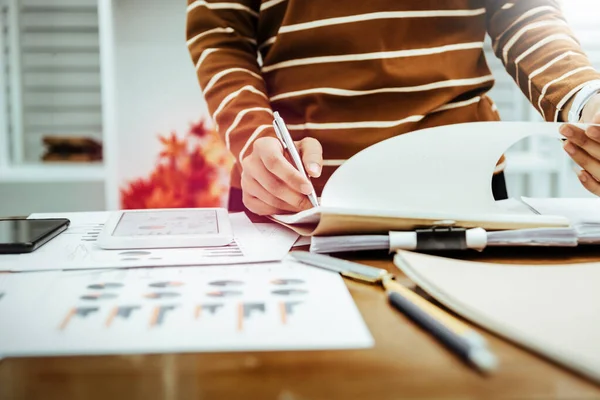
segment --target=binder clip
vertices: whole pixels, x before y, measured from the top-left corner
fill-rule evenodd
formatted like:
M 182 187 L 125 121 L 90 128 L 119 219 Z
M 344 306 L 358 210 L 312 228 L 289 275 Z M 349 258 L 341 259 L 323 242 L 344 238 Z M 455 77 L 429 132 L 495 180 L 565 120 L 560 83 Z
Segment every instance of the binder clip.
M 434 227 L 430 228 L 416 229 L 416 235 L 417 245 L 416 250 L 421 251 L 459 250 L 464 250 L 468 249 L 467 243 L 466 230 L 465 228 L 453 227 Z

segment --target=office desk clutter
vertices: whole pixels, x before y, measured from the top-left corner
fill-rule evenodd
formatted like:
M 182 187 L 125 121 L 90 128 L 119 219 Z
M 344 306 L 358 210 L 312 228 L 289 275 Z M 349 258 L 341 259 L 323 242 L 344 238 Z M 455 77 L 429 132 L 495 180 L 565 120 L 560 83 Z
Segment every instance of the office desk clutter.
M 339 273 L 351 278 L 379 283 L 387 290 L 389 303 L 432 334 L 449 349 L 484 372 L 494 371 L 498 364 L 492 350 L 465 324 L 425 300 L 378 270 L 327 261 L 324 265 L 314 261 L 317 252 L 381 249 L 396 252 L 395 263 L 406 275 L 444 305 L 472 321 L 600 381 L 600 358 L 585 353 L 600 334 L 598 320 L 600 299 L 594 294 L 600 265 L 531 268 L 475 264 L 403 251 L 475 249 L 481 251 L 490 246 L 570 246 L 598 242 L 598 201 L 524 199 L 495 202 L 489 184 L 497 160 L 514 142 L 534 134 L 560 140 L 557 123 L 496 123 L 492 122 L 445 126 L 404 135 L 370 147 L 344 163 L 327 182 L 318 207 L 293 215 L 276 215 L 268 222 L 253 223 L 245 213 L 229 213 L 234 242 L 216 247 L 102 249 L 97 239 L 112 214 L 107 212 L 32 214 L 29 218 L 68 218 L 71 223 L 67 230 L 31 254 L 0 255 L 0 289 L 0 355 L 7 357 L 69 355 L 242 351 L 347 349 L 373 347 L 374 340 Z M 300 258 L 289 255 L 291 248 L 311 237 L 311 251 Z M 552 319 L 561 306 L 570 311 L 568 318 Z M 569 298 L 563 301 L 556 294 L 567 290 Z M 583 210 L 574 215 L 573 204 Z
M 274 222 L 252 223 L 245 213 L 229 214 L 235 240 L 232 244 L 214 247 L 104 250 L 95 242 L 111 212 L 85 213 L 32 214 L 30 218 L 67 216 L 72 223 L 67 230 L 33 253 L 0 257 L 0 271 L 17 273 L 0 273 L 0 355 L 7 357 L 61 355 L 154 353 L 259 350 L 309 350 L 371 347 L 373 340 L 341 278 L 337 274 L 302 266 L 286 258 L 299 235 Z M 156 222 L 172 217 L 181 221 L 185 210 L 147 210 Z M 186 229 L 177 222 L 178 232 Z M 138 232 L 130 224 L 128 230 Z
M 235 241 L 227 246 L 206 247 L 198 248 L 107 250 L 101 249 L 96 243 L 99 234 L 110 215 L 110 212 L 32 214 L 29 218 L 68 218 L 71 222 L 69 229 L 33 253 L 0 257 L 0 271 L 24 271 L 119 268 L 198 265 L 218 265 L 276 261 L 282 260 L 298 238 L 297 234 L 282 226 L 272 223 L 266 226 L 253 224 L 244 212 L 230 215 Z

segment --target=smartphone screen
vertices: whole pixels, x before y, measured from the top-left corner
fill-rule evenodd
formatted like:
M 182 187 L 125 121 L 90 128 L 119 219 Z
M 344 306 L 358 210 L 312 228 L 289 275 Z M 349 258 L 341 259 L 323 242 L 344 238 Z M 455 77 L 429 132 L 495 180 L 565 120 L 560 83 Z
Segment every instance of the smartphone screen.
M 0 220 L 0 252 L 4 249 L 30 248 L 32 250 L 42 244 L 50 238 L 55 236 L 55 232 L 60 232 L 69 224 L 69 220 L 65 219 L 17 219 L 13 220 Z

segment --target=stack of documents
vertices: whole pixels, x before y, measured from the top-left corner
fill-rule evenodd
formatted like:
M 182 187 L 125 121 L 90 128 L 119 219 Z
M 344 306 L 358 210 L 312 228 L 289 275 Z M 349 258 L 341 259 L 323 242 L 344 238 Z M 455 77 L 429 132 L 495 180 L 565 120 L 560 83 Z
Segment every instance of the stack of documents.
M 574 247 L 578 245 L 578 238 L 576 230 L 571 228 L 537 228 L 520 230 L 484 232 L 487 239 L 486 246 L 468 247 L 479 250 L 485 247 L 500 246 L 542 246 L 565 247 Z M 415 232 L 393 232 L 393 235 L 359 235 L 312 237 L 310 251 L 318 253 L 327 253 L 374 250 L 383 250 L 394 251 L 399 249 L 414 250 L 406 246 L 400 246 L 394 245 L 394 237 L 404 235 L 408 238 L 417 236 Z M 409 240 L 401 242 L 411 242 Z
M 523 198 L 522 201 L 528 205 L 535 212 L 541 215 L 560 215 L 569 219 L 577 234 L 578 240 L 580 244 L 595 244 L 600 243 L 600 199 L 596 198 L 565 198 L 557 199 L 535 198 Z
M 580 244 L 600 244 L 600 199 L 594 198 L 561 199 L 545 198 L 522 198 L 521 200 L 513 199 L 497 202 L 502 208 L 513 213 L 561 216 L 571 221 L 571 226 L 562 228 L 541 228 L 489 231 L 485 231 L 481 229 L 471 229 L 466 232 L 468 239 L 470 233 L 483 235 L 482 239 L 471 243 L 467 240 L 467 248 L 481 250 L 486 247 L 503 246 L 529 246 L 574 247 Z M 415 250 L 416 234 L 413 230 L 412 231 L 391 232 L 386 235 L 355 235 L 333 236 L 312 236 L 311 252 L 324 253 L 375 250 Z

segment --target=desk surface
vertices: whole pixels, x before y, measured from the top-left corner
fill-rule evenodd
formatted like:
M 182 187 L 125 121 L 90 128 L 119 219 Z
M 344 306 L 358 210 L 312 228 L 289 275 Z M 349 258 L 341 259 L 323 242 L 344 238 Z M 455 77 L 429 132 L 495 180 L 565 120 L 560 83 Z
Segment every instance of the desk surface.
M 478 398 L 501 397 L 526 398 L 600 398 L 600 387 L 566 370 L 491 334 L 484 332 L 501 363 L 501 368 L 493 377 L 483 377 L 464 365 L 435 341 L 403 316 L 389 307 L 384 292 L 375 287 L 347 281 L 348 286 L 376 342 L 375 347 L 369 350 L 214 354 L 8 359 L 0 361 L 0 399 L 135 399 L 165 398 L 170 399 L 247 398 L 289 400 L 375 398 L 379 399 L 416 398 Z M 510 256 L 500 250 L 479 255 L 469 254 L 469 258 L 485 261 L 529 264 L 544 263 L 600 261 L 600 250 L 585 249 L 570 252 L 539 250 L 512 252 Z M 393 270 L 391 256 L 383 254 L 367 254 L 355 259 L 371 265 Z

